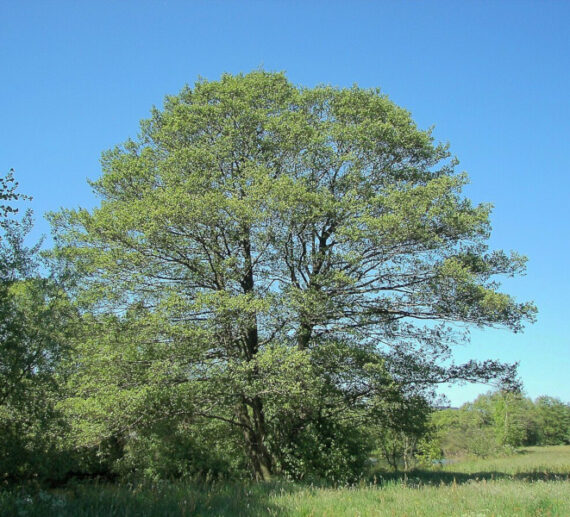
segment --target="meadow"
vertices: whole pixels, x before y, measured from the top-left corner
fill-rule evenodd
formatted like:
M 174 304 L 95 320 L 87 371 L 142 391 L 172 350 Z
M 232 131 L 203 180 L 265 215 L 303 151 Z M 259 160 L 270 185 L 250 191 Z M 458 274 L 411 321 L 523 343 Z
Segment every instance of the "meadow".
M 377 471 L 368 481 L 353 486 L 329 487 L 277 481 L 269 483 L 225 483 L 206 486 L 179 482 L 163 482 L 152 485 L 117 485 L 90 483 L 75 483 L 59 489 L 34 491 L 22 489 L 0 491 L 0 516 L 51 517 L 117 517 L 239 516 L 421 516 L 459 516 L 482 517 L 519 516 L 570 516 L 570 446 L 521 448 L 515 455 L 482 459 L 465 459 L 451 464 L 411 472 L 407 474 Z

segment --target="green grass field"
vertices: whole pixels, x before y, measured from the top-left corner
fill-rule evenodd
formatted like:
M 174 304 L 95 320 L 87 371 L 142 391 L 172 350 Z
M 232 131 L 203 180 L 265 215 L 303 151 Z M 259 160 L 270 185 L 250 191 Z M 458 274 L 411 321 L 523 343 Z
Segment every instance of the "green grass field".
M 139 487 L 81 484 L 63 489 L 38 492 L 32 495 L 16 490 L 0 492 L 0 511 L 2 516 L 51 517 L 85 517 L 90 516 L 119 517 L 213 516 L 415 516 L 461 516 L 478 517 L 521 516 L 570 516 L 570 446 L 527 448 L 513 456 L 459 462 L 430 470 L 419 470 L 407 475 L 380 474 L 370 483 L 352 487 L 334 488 L 313 487 L 289 483 L 251 484 L 229 484 L 201 487 L 179 483 L 164 483 L 149 487 Z

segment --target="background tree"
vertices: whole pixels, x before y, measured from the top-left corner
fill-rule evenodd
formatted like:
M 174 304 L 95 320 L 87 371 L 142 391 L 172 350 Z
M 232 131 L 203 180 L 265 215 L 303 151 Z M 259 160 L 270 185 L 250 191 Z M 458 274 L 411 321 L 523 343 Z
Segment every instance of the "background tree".
M 62 441 L 63 422 L 56 409 L 58 386 L 56 370 L 68 344 L 68 319 L 73 312 L 64 293 L 53 281 L 38 276 L 38 244 L 29 248 L 24 241 L 32 226 L 32 215 L 29 209 L 19 219 L 17 203 L 31 198 L 17 193 L 17 185 L 11 173 L 0 179 L 0 295 L 0 432 L 2 436 L 0 447 L 0 479 L 16 480 L 49 475 L 54 479 L 64 464 L 56 460 Z
M 466 403 L 461 408 L 436 411 L 432 416 L 432 422 L 436 430 L 436 436 L 445 457 L 449 458 L 456 456 L 472 455 L 482 457 L 490 456 L 499 453 L 501 448 L 497 438 L 500 433 L 494 426 L 495 422 L 491 414 L 487 409 L 475 408 L 473 403 Z
M 382 454 L 387 463 L 396 471 L 401 467 L 406 471 L 415 466 L 416 456 L 421 440 L 427 436 L 430 430 L 429 423 L 432 410 L 431 400 L 417 394 L 409 394 L 397 392 L 391 397 L 386 397 L 381 401 L 377 409 L 378 415 L 375 423 L 377 427 L 377 443 Z
M 76 353 L 77 375 L 106 381 L 76 392 L 75 408 L 87 407 L 111 390 L 116 410 L 104 416 L 123 442 L 129 434 L 158 420 L 183 415 L 196 427 L 213 420 L 226 425 L 228 436 L 240 436 L 242 453 L 256 478 L 268 479 L 275 470 L 287 471 L 291 464 L 306 466 L 314 448 L 305 449 L 303 461 L 288 461 L 278 451 L 295 449 L 301 443 L 328 444 L 323 457 L 341 457 L 351 431 L 361 419 L 343 421 L 343 415 L 361 415 L 395 383 L 421 391 L 455 379 L 513 382 L 513 366 L 490 362 L 451 363 L 451 347 L 460 337 L 452 324 L 500 325 L 519 332 L 525 320 L 532 320 L 536 309 L 529 303 L 518 303 L 498 289 L 495 277 L 523 272 L 525 258 L 487 249 L 490 205 L 474 206 L 460 194 L 467 176 L 453 172 L 456 164 L 445 145 L 434 143 L 429 131 L 419 131 L 409 114 L 376 90 L 294 87 L 283 75 L 258 71 L 243 76 L 224 75 L 219 82 L 202 81 L 165 100 L 164 110 L 153 110 L 151 118 L 142 122 L 140 137 L 103 154 L 103 176 L 92 184 L 102 203 L 96 210 L 65 211 L 53 215 L 58 255 L 76 275 L 75 295 L 83 310 L 137 330 L 127 334 L 102 329 L 122 377 L 106 377 L 109 361 L 96 361 L 98 349 L 88 341 Z M 95 426 L 86 432 L 98 435 L 101 414 L 85 410 L 84 417 Z
M 542 445 L 561 445 L 570 443 L 570 405 L 564 403 L 559 399 L 547 396 L 541 396 L 536 399 L 535 405 L 539 431 L 539 440 Z

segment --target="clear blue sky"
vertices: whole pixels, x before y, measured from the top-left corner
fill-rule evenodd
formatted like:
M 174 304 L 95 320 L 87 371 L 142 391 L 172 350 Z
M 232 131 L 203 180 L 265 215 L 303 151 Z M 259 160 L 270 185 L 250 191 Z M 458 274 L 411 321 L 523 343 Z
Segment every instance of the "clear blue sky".
M 570 283 L 567 263 L 570 249 L 570 30 L 570 1 L 416 1 L 186 1 L 70 1 L 3 2 L 0 8 L 0 176 L 13 167 L 24 192 L 32 194 L 38 233 L 50 233 L 42 214 L 60 207 L 93 206 L 96 202 L 85 180 L 100 175 L 99 153 L 137 133 L 139 120 L 148 116 L 151 105 L 161 106 L 163 97 L 202 77 L 215 80 L 224 72 L 246 72 L 259 67 L 274 71 L 285 71 L 294 83 L 309 86 L 325 83 L 341 86 L 381 87 L 394 101 L 410 110 L 420 127 L 435 125 L 435 137 L 449 143 L 473 181 L 466 193 L 476 201 L 494 202 L 492 246 L 517 250 L 529 256 L 528 276 L 504 283 L 505 289 L 523 300 L 533 299 L 539 307 L 539 321 L 519 336 L 500 331 L 474 331 L 471 345 L 457 350 L 458 361 L 473 357 L 520 361 L 520 373 L 529 396 L 549 394 L 570 402 Z M 462 404 L 487 388 L 478 386 L 447 391 L 453 404 Z

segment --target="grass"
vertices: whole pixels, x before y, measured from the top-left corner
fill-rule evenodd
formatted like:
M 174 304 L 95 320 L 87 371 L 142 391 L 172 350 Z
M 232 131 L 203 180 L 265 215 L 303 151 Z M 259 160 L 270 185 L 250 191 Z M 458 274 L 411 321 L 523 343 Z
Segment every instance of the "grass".
M 21 491 L 0 491 L 0 515 L 34 517 L 104 517 L 231 516 L 320 516 L 324 517 L 345 516 L 459 516 L 482 517 L 517 516 L 570 516 L 570 446 L 529 448 L 509 457 L 463 461 L 430 470 L 419 470 L 407 475 L 385 474 L 368 484 L 334 489 L 279 482 L 267 484 L 226 484 L 203 487 L 178 483 L 159 483 L 151 487 L 81 484 L 58 490 L 39 492 L 31 495 Z
M 500 472 L 506 475 L 519 476 L 531 473 L 539 473 L 556 475 L 569 477 L 570 473 L 570 446 L 550 446 L 548 447 L 530 447 L 519 450 L 516 454 L 503 457 L 472 460 L 466 460 L 453 464 L 446 465 L 443 470 L 450 471 L 454 471 L 471 474 L 481 470 L 486 471 L 495 471 Z
M 320 490 L 312 492 L 302 491 L 288 496 L 284 502 L 289 515 L 306 516 L 444 516 L 543 516 L 549 515 L 570 516 L 569 485 L 565 482 L 535 482 L 530 484 L 522 481 L 500 481 L 492 482 L 475 482 L 470 484 L 437 486 L 427 485 L 414 487 L 395 483 L 391 483 L 379 489 L 370 487 L 353 490 Z

